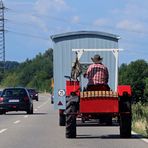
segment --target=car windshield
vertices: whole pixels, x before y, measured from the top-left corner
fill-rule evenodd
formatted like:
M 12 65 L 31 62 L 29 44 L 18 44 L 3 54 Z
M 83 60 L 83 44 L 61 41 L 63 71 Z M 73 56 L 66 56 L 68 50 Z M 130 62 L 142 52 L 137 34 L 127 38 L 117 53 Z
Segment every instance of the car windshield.
M 3 97 L 14 97 L 27 96 L 27 94 L 25 90 L 23 89 L 5 89 L 2 94 Z

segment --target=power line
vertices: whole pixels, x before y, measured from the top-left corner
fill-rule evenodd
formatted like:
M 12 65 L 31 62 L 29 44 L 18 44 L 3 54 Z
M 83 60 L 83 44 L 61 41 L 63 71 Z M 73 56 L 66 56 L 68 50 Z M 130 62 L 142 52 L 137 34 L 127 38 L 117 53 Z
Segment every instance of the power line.
M 49 38 L 47 38 L 40 36 L 35 35 L 26 33 L 13 31 L 9 30 L 6 30 L 6 32 L 8 32 L 13 33 L 18 35 L 25 36 L 29 37 L 34 38 L 45 40 L 47 41 L 48 40 L 49 42 Z
M 46 17 L 50 19 L 62 22 L 67 24 L 68 23 L 73 23 L 71 22 L 70 21 L 70 20 L 57 17 L 50 16 L 46 15 L 41 15 L 32 13 L 32 15 L 30 12 L 30 15 L 34 16 L 39 18 Z M 35 35 L 25 33 L 12 31 L 10 30 L 7 31 L 9 32 L 20 35 L 29 37 L 36 38 L 44 40 L 50 40 L 47 38 Z M 129 32 L 138 33 L 138 34 L 141 33 L 147 35 L 148 35 L 148 34 L 147 32 L 137 31 L 124 29 L 120 29 L 109 26 L 101 26 L 104 27 L 112 29 L 117 29 L 121 31 L 125 31 Z M 89 26 L 91 27 L 92 25 L 88 23 L 84 22 L 86 23 L 78 23 L 74 25 L 77 25 Z M 19 11 L 7 9 L 14 13 L 17 13 L 18 15 L 18 11 L 20 13 Z M 19 23 L 22 24 L 31 25 L 33 24 L 25 23 Z M 127 42 L 129 40 L 123 39 Z M 17 21 L 9 20 L 15 22 Z M 134 42 L 137 43 L 137 42 L 138 41 Z
M 68 19 L 58 17 L 46 15 L 34 13 L 30 13 L 30 15 L 40 18 L 45 17 L 53 20 L 62 22 L 67 24 L 68 23 L 76 25 L 88 26 L 86 27 L 90 26 L 88 27 L 104 27 L 110 29 L 118 30 L 123 31 L 134 33 L 139 33 L 137 34 L 141 33 L 140 34 L 148 35 L 148 31 L 147 30 L 143 31 L 130 29 L 117 28 L 117 26 L 115 29 L 115 27 L 104 25 L 106 26 L 93 26 L 91 23 L 87 22 L 80 22 L 74 23 Z M 19 14 L 17 13 L 20 13 L 20 11 L 12 10 L 14 9 L 9 9 L 11 12 Z

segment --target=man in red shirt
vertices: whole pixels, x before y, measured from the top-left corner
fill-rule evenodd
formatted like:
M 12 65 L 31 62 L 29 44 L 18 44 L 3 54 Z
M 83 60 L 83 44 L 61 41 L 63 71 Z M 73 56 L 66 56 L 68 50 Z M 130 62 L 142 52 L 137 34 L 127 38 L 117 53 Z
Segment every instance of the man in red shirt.
M 107 67 L 104 65 L 102 63 L 103 58 L 100 57 L 100 55 L 96 55 L 92 58 L 91 58 L 93 62 L 94 63 L 90 65 L 87 70 L 85 74 L 84 73 L 84 77 L 88 78 L 88 86 L 91 85 L 107 85 L 108 87 L 108 80 L 109 76 Z

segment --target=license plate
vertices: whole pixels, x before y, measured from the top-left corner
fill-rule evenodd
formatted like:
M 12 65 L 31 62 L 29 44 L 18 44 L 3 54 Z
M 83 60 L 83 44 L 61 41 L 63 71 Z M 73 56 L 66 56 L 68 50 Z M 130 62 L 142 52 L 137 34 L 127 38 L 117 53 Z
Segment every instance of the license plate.
M 9 102 L 19 102 L 19 100 L 9 100 Z

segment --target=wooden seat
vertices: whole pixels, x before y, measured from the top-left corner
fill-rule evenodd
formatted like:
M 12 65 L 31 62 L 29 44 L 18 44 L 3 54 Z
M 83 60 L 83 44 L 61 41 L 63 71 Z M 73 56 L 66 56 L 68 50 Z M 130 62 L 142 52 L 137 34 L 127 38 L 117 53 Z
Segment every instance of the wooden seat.
M 118 96 L 117 92 L 109 91 L 84 91 L 86 92 L 81 92 L 80 94 L 80 98 L 95 98 L 99 97 L 108 98 L 117 98 Z

